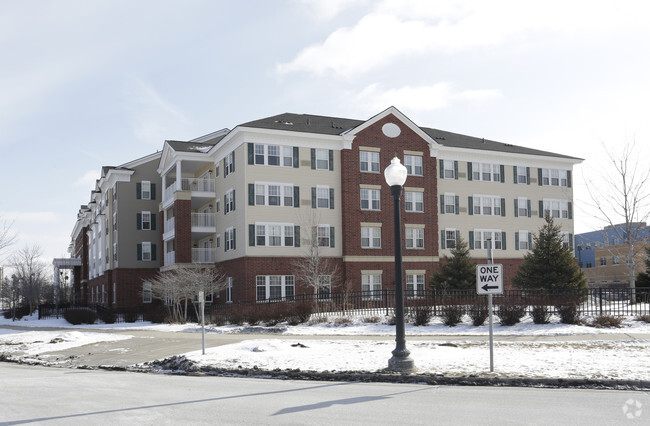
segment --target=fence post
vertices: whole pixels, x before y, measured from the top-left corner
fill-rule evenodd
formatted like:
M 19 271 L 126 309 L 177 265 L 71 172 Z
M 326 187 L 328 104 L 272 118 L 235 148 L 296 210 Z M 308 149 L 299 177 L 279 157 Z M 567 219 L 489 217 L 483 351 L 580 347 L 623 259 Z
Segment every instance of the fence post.
M 603 315 L 602 310 L 602 287 L 599 287 L 599 315 L 601 316 Z

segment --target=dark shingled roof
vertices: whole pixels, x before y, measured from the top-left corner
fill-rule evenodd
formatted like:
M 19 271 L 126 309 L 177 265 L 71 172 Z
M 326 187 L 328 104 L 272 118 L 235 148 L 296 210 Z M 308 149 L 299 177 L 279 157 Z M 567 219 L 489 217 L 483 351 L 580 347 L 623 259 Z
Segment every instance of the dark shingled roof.
M 222 139 L 226 136 L 222 135 L 209 142 L 200 143 L 194 142 L 190 142 L 169 140 L 165 141 L 176 151 L 187 152 L 207 152 Z
M 238 127 L 258 128 L 331 135 L 340 135 L 364 123 L 366 120 L 361 120 L 304 114 L 285 113 L 241 124 Z M 491 151 L 518 154 L 532 155 L 581 160 L 580 158 L 494 141 L 435 129 L 422 127 L 421 129 L 441 145 L 450 147 Z

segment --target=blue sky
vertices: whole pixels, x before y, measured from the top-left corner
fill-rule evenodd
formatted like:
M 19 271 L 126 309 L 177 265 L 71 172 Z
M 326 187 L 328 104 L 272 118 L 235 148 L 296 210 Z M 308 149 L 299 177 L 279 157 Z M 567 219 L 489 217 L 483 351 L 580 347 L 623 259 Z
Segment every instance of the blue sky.
M 555 1 L 533 2 L 503 1 L 313 0 L 240 1 L 0 0 L 0 222 L 10 222 L 19 239 L 12 250 L 36 244 L 44 250 L 43 261 L 65 256 L 79 205 L 86 204 L 102 165 L 118 165 L 160 150 L 165 139 L 187 140 L 226 127 L 284 112 L 308 113 L 366 119 L 392 105 L 420 125 L 566 154 L 587 159 L 575 172 L 576 232 L 588 231 L 602 225 L 580 210 L 581 201 L 588 200 L 582 176 L 600 180 L 605 159 L 603 144 L 614 152 L 634 138 L 645 159 L 650 132 L 650 54 L 650 6 L 641 1 Z M 1 264 L 11 250 L 0 253 Z

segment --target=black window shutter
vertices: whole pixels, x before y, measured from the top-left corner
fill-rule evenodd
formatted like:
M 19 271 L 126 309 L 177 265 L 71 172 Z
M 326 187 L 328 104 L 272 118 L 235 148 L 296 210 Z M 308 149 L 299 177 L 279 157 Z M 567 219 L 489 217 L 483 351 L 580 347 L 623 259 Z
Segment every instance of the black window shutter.
M 543 185 L 542 178 L 542 169 L 540 168 L 538 168 L 538 185 L 541 186 Z
M 236 248 L 236 229 L 233 228 L 232 233 L 233 237 L 232 242 L 232 249 L 235 250 Z
M 140 243 L 138 244 L 137 245 L 137 260 L 140 261 L 142 260 L 142 244 Z
M 255 185 L 251 183 L 252 184 L 248 184 L 248 205 L 253 206 L 255 205 Z
M 329 150 L 329 170 L 332 171 L 334 170 L 334 161 L 333 150 Z
M 515 232 L 515 250 L 519 250 L 519 231 Z
M 253 165 L 254 163 L 254 144 L 252 143 L 247 143 L 248 157 L 248 163 L 249 165 Z
M 528 244 L 529 250 L 532 250 L 532 235 L 529 231 L 528 236 Z
M 469 181 L 472 181 L 473 179 L 472 162 L 467 162 L 467 177 Z
M 474 233 L 473 231 L 469 231 L 469 243 L 470 249 L 474 249 L 475 244 L 474 243 Z
M 540 200 L 539 203 L 539 216 L 540 218 L 544 218 L 544 211 L 543 200 Z
M 317 188 L 313 187 L 311 189 L 311 194 L 312 208 L 316 208 L 316 189 Z
M 294 196 L 294 201 L 293 199 L 294 205 L 294 207 L 299 208 L 300 206 L 300 190 L 299 192 L 300 187 L 298 186 L 294 186 L 293 190 Z
M 330 247 L 333 248 L 335 247 L 335 229 L 332 225 L 330 228 Z
M 231 160 L 232 172 L 236 171 L 235 170 L 235 151 L 232 151 L 231 154 Z
M 151 230 L 156 230 L 156 214 L 154 213 L 152 214 L 151 215 Z
M 473 215 L 473 196 L 469 196 L 468 199 L 468 211 L 469 215 Z
M 136 182 L 136 199 L 141 199 L 142 195 L 141 196 L 142 189 L 142 185 L 139 181 L 137 184 Z
M 442 180 L 444 177 L 444 160 L 440 159 L 439 162 L 439 176 Z
M 573 219 L 572 202 L 568 202 L 568 219 Z
M 513 166 L 513 178 L 514 184 L 517 184 L 518 182 L 518 173 L 517 166 Z
M 572 181 L 571 176 L 572 172 L 571 171 L 567 171 L 567 186 L 570 187 L 572 186 Z
M 505 183 L 505 167 L 504 165 L 500 165 L 500 179 L 501 183 Z
M 514 200 L 514 216 L 517 217 L 518 217 L 518 200 L 516 197 Z
M 505 199 L 506 198 L 501 198 L 501 216 L 504 217 L 506 216 L 506 210 L 505 203 L 506 205 Z
M 458 230 L 456 230 L 456 242 L 458 243 L 460 239 L 460 231 Z M 458 244 L 455 245 L 458 246 Z
M 226 165 L 226 159 L 224 156 L 223 163 L 223 174 L 224 178 L 225 178 L 227 174 Z
M 151 244 L 151 259 L 152 261 L 156 261 L 157 259 L 157 245 L 155 244 Z
M 142 228 L 142 215 L 141 213 L 137 213 L 136 217 L 137 219 L 136 229 L 139 230 L 143 229 Z
M 446 249 L 445 231 L 446 230 L 441 230 L 441 238 L 441 249 Z
M 329 199 L 330 209 L 334 209 L 334 188 L 330 188 L 329 191 Z
M 502 233 L 502 249 L 505 250 L 506 250 L 506 233 L 504 230 Z
M 459 215 L 459 196 L 455 196 L 455 214 Z
M 526 180 L 528 185 L 530 185 L 530 167 L 526 167 Z
M 233 188 L 232 193 L 232 211 L 234 211 L 236 207 L 235 195 L 235 191 Z
M 528 217 L 531 217 L 531 200 L 527 200 L 527 209 Z
M 569 233 L 569 247 L 572 251 L 574 246 L 573 243 L 573 234 Z
M 454 179 L 458 179 L 458 161 L 454 161 Z
M 294 247 L 300 247 L 300 226 L 294 226 Z
M 316 152 L 314 148 L 312 148 L 310 149 L 311 161 L 311 169 L 316 169 Z
M 253 224 L 249 224 L 249 246 L 254 247 L 255 245 L 256 240 L 255 229 L 255 225 Z
M 299 148 L 297 147 L 293 147 L 293 168 L 299 168 Z
M 444 214 L 445 212 L 444 194 L 441 194 L 440 197 L 440 214 Z
M 150 194 L 151 200 L 156 200 L 156 185 L 155 183 L 151 183 L 150 186 Z

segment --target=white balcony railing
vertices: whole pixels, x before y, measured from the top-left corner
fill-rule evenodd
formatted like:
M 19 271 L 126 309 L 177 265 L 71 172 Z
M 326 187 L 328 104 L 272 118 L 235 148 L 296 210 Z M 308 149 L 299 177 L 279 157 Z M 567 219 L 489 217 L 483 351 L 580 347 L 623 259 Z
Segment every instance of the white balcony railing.
M 206 228 L 211 227 L 216 227 L 216 213 L 192 213 L 191 218 L 191 225 L 193 228 L 196 227 Z
M 208 178 L 181 178 L 181 189 L 185 191 L 202 192 L 206 192 L 215 193 L 215 180 Z
M 165 223 L 164 227 L 165 233 L 167 233 L 175 230 L 175 218 L 173 217 L 166 220 Z
M 192 263 L 216 263 L 216 248 L 192 248 Z
M 174 194 L 177 188 L 176 187 L 176 183 L 173 183 L 164 190 L 163 198 L 163 202 L 169 200 L 173 200 Z
M 166 252 L 164 256 L 164 263 L 166 266 L 175 264 L 175 252 L 173 251 L 171 252 Z

